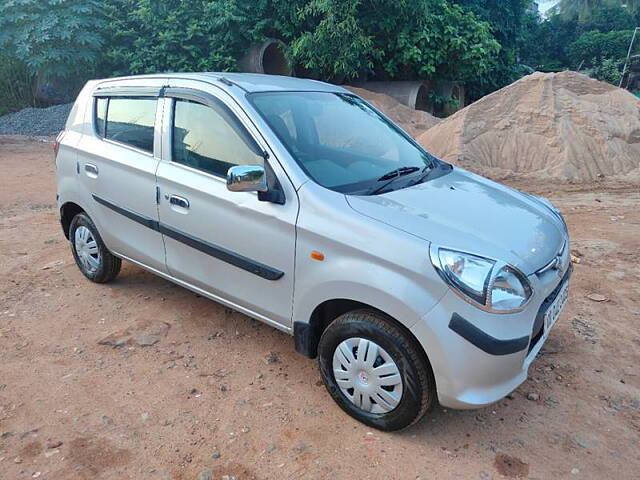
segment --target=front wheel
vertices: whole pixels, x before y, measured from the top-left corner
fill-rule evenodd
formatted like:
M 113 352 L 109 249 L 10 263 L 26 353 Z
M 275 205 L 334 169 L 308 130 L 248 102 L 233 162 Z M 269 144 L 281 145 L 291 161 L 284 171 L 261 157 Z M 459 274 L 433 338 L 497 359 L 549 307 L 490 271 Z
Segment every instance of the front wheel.
M 389 431 L 401 429 L 418 422 L 434 404 L 436 397 L 435 380 L 426 356 L 416 341 L 392 322 L 388 317 L 374 310 L 357 310 L 342 315 L 332 322 L 323 333 L 318 348 L 320 370 L 327 390 L 342 409 L 358 420 L 374 428 Z
M 118 274 L 121 268 L 121 260 L 113 255 L 109 251 L 104 244 L 93 222 L 86 213 L 79 213 L 73 218 L 70 226 L 69 237 L 74 258 L 78 267 L 85 276 L 90 280 L 97 283 L 105 283 L 114 279 Z

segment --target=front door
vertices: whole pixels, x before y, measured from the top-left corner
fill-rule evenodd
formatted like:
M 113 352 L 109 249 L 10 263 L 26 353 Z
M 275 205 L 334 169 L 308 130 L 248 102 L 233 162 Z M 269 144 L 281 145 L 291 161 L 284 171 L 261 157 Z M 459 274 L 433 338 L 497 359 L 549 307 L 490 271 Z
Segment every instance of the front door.
M 297 195 L 276 160 L 272 156 L 270 165 L 284 188 L 286 199 L 284 205 L 259 201 L 256 192 L 230 192 L 226 186 L 226 172 L 233 165 L 263 165 L 265 161 L 256 149 L 255 133 L 241 111 L 226 100 L 223 92 L 206 94 L 187 89 L 169 89 L 165 92 L 166 100 L 163 130 L 163 159 L 157 170 L 157 180 L 160 193 L 159 214 L 160 228 L 165 240 L 167 268 L 172 275 L 207 292 L 217 299 L 252 316 L 285 329 L 291 327 L 295 242 L 295 225 L 298 209 Z

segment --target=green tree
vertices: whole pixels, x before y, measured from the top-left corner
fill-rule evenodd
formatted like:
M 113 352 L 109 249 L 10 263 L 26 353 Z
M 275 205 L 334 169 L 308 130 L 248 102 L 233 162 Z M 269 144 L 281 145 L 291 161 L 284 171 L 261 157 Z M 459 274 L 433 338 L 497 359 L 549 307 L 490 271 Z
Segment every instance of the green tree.
M 193 0 L 188 2 L 180 0 L 108 0 L 106 8 L 108 19 L 109 45 L 106 62 L 103 66 L 105 71 L 111 70 L 115 73 L 140 73 L 166 71 L 182 71 L 231 70 L 235 68 L 237 60 L 250 45 L 269 36 L 279 38 L 290 34 L 295 15 L 290 3 L 267 0 L 248 2 L 240 0 Z
M 553 8 L 553 12 L 558 13 L 568 20 L 574 19 L 578 19 L 583 22 L 589 20 L 594 11 L 605 8 L 623 8 L 633 16 L 640 12 L 640 0 L 562 0 Z
M 97 2 L 86 0 L 4 0 L 0 5 L 0 49 L 26 65 L 31 72 L 48 77 L 66 77 L 91 70 L 97 59 L 104 40 L 100 32 L 104 26 L 104 20 Z
M 527 31 L 526 24 L 534 21 L 536 15 L 528 11 L 533 0 L 455 0 L 456 3 L 474 12 L 480 19 L 490 23 L 492 36 L 501 46 L 499 54 L 490 59 L 491 65 L 486 72 L 479 72 L 466 86 L 471 99 L 476 99 L 508 84 L 530 71 L 529 69 L 520 64 L 519 55 Z
M 623 8 L 619 6 L 606 6 L 593 10 L 589 17 L 584 20 L 579 22 L 579 31 L 583 32 L 595 30 L 605 33 L 611 31 L 633 29 L 635 26 L 635 20 L 633 16 L 627 8 Z
M 590 66 L 591 59 L 609 59 L 622 60 L 626 57 L 629 45 L 633 34 L 633 30 L 621 30 L 604 33 L 596 31 L 586 32 L 581 35 L 569 46 L 569 50 L 574 59 L 579 62 L 585 59 L 585 66 Z
M 488 23 L 478 20 L 474 14 L 445 0 L 310 0 L 300 11 L 299 18 L 305 26 L 300 35 L 291 39 L 291 57 L 295 62 L 319 78 L 340 79 L 366 74 L 373 74 L 380 78 L 441 78 L 465 80 L 478 73 L 486 72 L 500 47 L 491 34 Z

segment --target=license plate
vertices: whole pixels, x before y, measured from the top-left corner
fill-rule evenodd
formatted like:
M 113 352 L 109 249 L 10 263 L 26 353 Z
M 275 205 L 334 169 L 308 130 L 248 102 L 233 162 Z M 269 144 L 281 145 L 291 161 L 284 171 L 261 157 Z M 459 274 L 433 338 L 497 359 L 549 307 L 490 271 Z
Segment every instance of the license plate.
M 556 298 L 545 313 L 544 320 L 545 333 L 548 333 L 555 323 L 560 315 L 561 312 L 567 301 L 568 297 L 568 291 L 569 283 L 570 282 L 566 281 L 561 288 Z

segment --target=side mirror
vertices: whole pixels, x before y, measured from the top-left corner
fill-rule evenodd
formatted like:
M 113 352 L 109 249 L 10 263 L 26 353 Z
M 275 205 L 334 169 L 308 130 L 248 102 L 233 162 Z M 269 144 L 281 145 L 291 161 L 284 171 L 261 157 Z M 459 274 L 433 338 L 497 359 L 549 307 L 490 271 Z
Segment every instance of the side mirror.
M 268 192 L 268 187 L 267 178 L 265 173 L 265 169 L 261 166 L 255 165 L 238 165 L 230 168 L 227 173 L 227 189 L 234 192 L 249 192 L 253 191 L 258 192 Z

